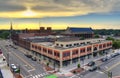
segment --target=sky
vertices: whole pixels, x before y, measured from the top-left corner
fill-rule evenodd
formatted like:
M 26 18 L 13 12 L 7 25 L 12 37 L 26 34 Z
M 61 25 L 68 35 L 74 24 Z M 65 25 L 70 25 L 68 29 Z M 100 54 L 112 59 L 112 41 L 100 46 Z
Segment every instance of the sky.
M 120 29 L 120 0 L 0 0 L 0 29 L 10 29 L 10 22 L 12 22 L 13 28 L 14 29 L 27 29 L 25 28 L 32 29 L 39 29 L 39 27 L 52 27 L 52 29 L 65 29 L 68 27 L 90 27 L 94 29 Z

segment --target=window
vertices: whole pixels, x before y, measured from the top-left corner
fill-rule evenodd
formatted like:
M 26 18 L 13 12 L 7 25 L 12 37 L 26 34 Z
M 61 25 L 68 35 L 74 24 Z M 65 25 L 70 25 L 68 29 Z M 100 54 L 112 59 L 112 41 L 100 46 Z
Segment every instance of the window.
M 75 42 L 74 46 L 78 45 L 76 44 Z
M 60 56 L 60 54 L 55 52 L 54 55 L 58 57 Z
M 87 47 L 87 51 L 91 51 L 91 47 Z
M 38 49 L 41 50 L 41 47 L 39 45 Z
M 34 48 L 34 45 L 32 45 L 32 48 Z
M 35 49 L 37 49 L 37 46 L 35 46 Z
M 94 47 L 94 51 L 98 50 L 97 49 L 97 47 Z
M 78 46 L 79 46 L 79 43 L 75 44 Z
M 68 47 L 68 45 L 65 46 Z
M 74 55 L 78 54 L 78 48 L 77 50 L 73 50 L 72 53 L 72 55 Z
M 103 44 L 104 49 L 106 46 L 106 44 Z
M 63 54 L 63 58 L 64 57 L 70 56 L 70 52 L 64 52 Z
M 52 54 L 52 50 L 48 49 L 48 54 Z
M 59 46 L 59 44 L 56 44 L 56 46 Z
M 69 44 L 70 47 L 72 47 L 72 44 Z
M 99 45 L 100 50 L 102 47 L 102 45 Z
M 47 52 L 47 49 L 45 48 L 43 48 L 43 52 Z
M 61 47 L 63 47 L 63 44 L 61 44 Z
M 80 50 L 82 54 L 83 53 L 85 52 L 85 48 L 84 48 Z

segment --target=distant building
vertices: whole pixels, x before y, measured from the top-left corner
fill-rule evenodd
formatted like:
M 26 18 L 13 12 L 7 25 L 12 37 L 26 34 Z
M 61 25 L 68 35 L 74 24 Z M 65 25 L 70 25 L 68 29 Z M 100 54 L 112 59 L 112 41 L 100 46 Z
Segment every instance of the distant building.
M 79 37 L 88 38 L 93 38 L 94 34 L 94 33 L 92 29 L 93 28 L 78 28 L 72 27 L 68 27 L 63 34 L 69 36 Z
M 40 29 L 38 30 L 30 30 L 26 29 L 24 30 L 20 30 L 23 32 L 19 33 L 12 33 L 11 36 L 12 40 L 14 44 L 19 45 L 27 49 L 31 48 L 30 47 L 30 45 L 29 41 L 28 41 L 23 38 L 28 37 L 42 36 L 46 36 L 54 34 L 54 32 L 53 32 L 51 27 L 47 27 L 47 29 L 44 28 L 46 27 L 40 27 Z
M 52 33 L 52 28 L 51 27 L 47 27 L 45 30 L 45 27 L 40 27 L 40 29 L 27 29 L 27 28 L 24 30 L 22 30 L 22 33 Z

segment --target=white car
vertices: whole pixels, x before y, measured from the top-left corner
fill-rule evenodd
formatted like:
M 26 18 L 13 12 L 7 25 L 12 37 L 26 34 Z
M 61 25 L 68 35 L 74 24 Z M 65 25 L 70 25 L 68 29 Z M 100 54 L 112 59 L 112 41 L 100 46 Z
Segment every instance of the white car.
M 16 70 L 18 68 L 14 65 L 16 64 L 12 64 L 10 65 L 11 69 Z

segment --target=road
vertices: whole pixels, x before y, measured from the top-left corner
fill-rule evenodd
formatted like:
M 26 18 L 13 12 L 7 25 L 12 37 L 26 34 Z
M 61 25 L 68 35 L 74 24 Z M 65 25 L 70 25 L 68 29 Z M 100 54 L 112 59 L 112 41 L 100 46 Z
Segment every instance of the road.
M 115 76 L 120 76 L 120 55 L 119 55 L 107 61 L 107 62 L 104 62 L 100 65 L 100 68 L 101 68 L 100 70 L 96 70 L 96 71 L 91 72 L 89 71 L 85 74 L 84 75 L 78 74 L 78 75 L 76 75 L 73 77 L 72 78 L 108 78 L 108 75 L 107 72 L 109 71 L 109 72 L 112 72 L 112 77 L 115 77 Z M 71 78 L 71 77 L 70 77 Z
M 16 64 L 14 65 L 20 66 L 21 72 L 20 72 L 23 76 L 25 78 L 42 78 L 46 75 L 48 75 L 48 73 L 43 69 L 43 65 L 37 62 L 32 60 L 24 55 L 23 51 L 25 50 L 20 50 L 18 47 L 17 49 L 10 47 L 12 46 L 7 46 L 7 47 L 5 46 L 11 44 L 9 41 L 3 40 L 1 41 L 0 42 L 1 45 L 0 46 L 2 50 L 4 55 L 5 55 L 5 56 L 7 60 L 9 56 L 9 64 Z

